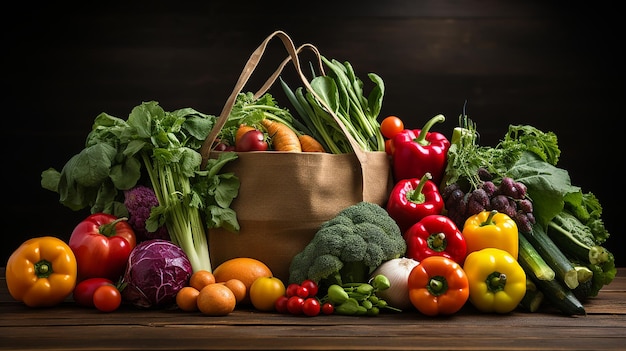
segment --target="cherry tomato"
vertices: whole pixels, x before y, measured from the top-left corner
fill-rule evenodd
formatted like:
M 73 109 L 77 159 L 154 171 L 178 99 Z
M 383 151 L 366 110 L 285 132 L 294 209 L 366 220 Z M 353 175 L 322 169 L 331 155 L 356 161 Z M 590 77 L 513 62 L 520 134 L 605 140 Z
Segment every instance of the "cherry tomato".
M 102 285 L 95 290 L 93 296 L 93 303 L 95 307 L 99 310 L 103 312 L 110 312 L 114 311 L 119 308 L 121 304 L 122 298 L 120 291 L 113 285 Z
M 302 313 L 308 316 L 315 316 L 319 315 L 321 308 L 321 307 L 320 303 L 318 299 L 314 297 L 309 297 L 304 300 L 302 307 Z
M 308 296 L 311 297 L 316 296 L 318 292 L 318 286 L 316 282 L 308 279 L 303 281 L 300 285 L 302 287 L 306 288 L 308 291 Z
M 385 151 L 387 154 L 388 155 L 393 156 L 394 151 L 393 144 L 393 139 L 386 139 L 385 142 Z
M 259 130 L 250 130 L 243 135 L 239 141 L 235 146 L 235 150 L 239 152 L 256 151 L 266 151 L 268 148 L 268 143 L 263 132 Z
M 89 278 L 79 282 L 75 287 L 73 291 L 73 298 L 75 302 L 79 305 L 87 307 L 94 307 L 94 303 L 93 299 L 94 293 L 96 289 L 103 285 L 115 285 L 111 280 L 104 278 Z
M 386 138 L 390 139 L 394 137 L 398 133 L 404 130 L 404 126 L 403 122 L 399 117 L 395 116 L 388 116 L 382 120 L 380 127 L 382 135 Z
M 329 302 L 324 302 L 326 303 L 322 304 L 321 309 L 322 313 L 326 315 L 330 315 L 334 313 L 334 306 Z
M 284 295 L 280 297 L 275 301 L 275 309 L 278 313 L 285 314 L 289 313 L 289 311 L 287 307 L 287 304 L 289 299 L 290 298 L 285 295 Z
M 289 299 L 287 303 L 288 312 L 294 315 L 300 315 L 303 313 L 303 309 L 304 299 L 296 295 L 296 296 L 289 297 Z
M 300 286 L 301 285 L 294 283 L 292 283 L 288 285 L 286 289 L 286 296 L 288 297 L 297 296 L 297 291 Z
M 273 311 L 275 308 L 275 303 L 278 298 L 285 295 L 286 290 L 283 282 L 278 278 L 273 276 L 269 277 L 266 276 L 257 278 L 252 284 L 249 290 L 249 297 L 252 304 L 256 309 L 263 311 Z
M 309 292 L 308 288 L 303 286 L 299 286 L 296 292 L 296 295 L 302 297 L 302 298 L 306 298 L 309 297 Z
M 215 146 L 214 150 L 219 151 L 234 151 L 235 149 L 235 147 L 221 142 Z

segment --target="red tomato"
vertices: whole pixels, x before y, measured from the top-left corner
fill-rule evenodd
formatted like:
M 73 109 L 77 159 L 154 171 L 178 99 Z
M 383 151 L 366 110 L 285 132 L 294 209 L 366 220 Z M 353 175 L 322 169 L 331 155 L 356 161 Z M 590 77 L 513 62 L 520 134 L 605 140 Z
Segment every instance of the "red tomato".
M 113 285 L 102 285 L 96 289 L 93 295 L 93 303 L 95 307 L 99 310 L 103 312 L 112 312 L 118 309 L 121 304 L 122 298 L 120 291 Z
M 288 297 L 297 296 L 297 291 L 300 286 L 300 285 L 296 283 L 292 283 L 288 285 L 286 289 L 286 296 Z
M 105 278 L 89 278 L 79 282 L 75 287 L 73 291 L 73 298 L 76 303 L 82 306 L 89 307 L 94 307 L 93 298 L 94 293 L 96 289 L 103 285 L 114 285 L 113 281 Z
M 287 303 L 287 308 L 289 312 L 290 313 L 294 315 L 299 315 L 303 313 L 303 309 L 304 299 L 298 296 L 294 296 L 290 297 Z
M 285 314 L 289 313 L 289 311 L 287 307 L 287 305 L 289 298 L 285 295 L 284 295 L 280 297 L 275 301 L 275 309 L 278 313 Z
M 330 315 L 334 313 L 334 307 L 330 302 L 326 302 L 322 305 L 321 309 L 322 313 L 326 315 Z
M 266 151 L 268 148 L 268 143 L 263 132 L 259 130 L 250 130 L 243 135 L 239 141 L 235 146 L 235 150 L 239 152 L 256 151 Z
M 316 296 L 318 292 L 318 286 L 316 282 L 308 279 L 303 281 L 300 285 L 302 287 L 306 288 L 308 291 L 308 296 L 311 297 Z
M 320 303 L 318 299 L 314 297 L 310 297 L 305 299 L 303 304 L 302 307 L 302 313 L 308 316 L 318 316 L 321 310 L 321 306 Z
M 96 277 L 105 278 L 116 281 L 123 275 L 131 251 L 136 245 L 136 237 L 132 228 L 126 220 L 106 213 L 96 213 L 89 216 L 75 227 L 69 239 L 69 245 L 75 255 L 77 263 L 79 280 Z
M 403 122 L 399 117 L 395 116 L 388 116 L 382 120 L 380 127 L 382 135 L 386 138 L 392 138 L 398 133 L 404 130 L 404 126 Z
M 296 295 L 302 297 L 302 298 L 306 298 L 309 297 L 309 291 L 307 287 L 299 286 L 296 292 Z

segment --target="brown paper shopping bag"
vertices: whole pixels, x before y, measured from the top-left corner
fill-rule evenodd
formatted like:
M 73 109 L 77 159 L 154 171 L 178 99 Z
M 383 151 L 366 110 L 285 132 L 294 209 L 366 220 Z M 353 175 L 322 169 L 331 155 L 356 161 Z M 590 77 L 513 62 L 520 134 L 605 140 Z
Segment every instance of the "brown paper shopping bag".
M 223 172 L 234 172 L 240 179 L 239 195 L 232 204 L 241 227 L 240 232 L 234 233 L 219 228 L 209 230 L 209 249 L 213 268 L 232 257 L 255 257 L 269 266 L 275 276 L 287 283 L 289 276 L 289 266 L 293 257 L 304 249 L 322 224 L 336 215 L 344 208 L 362 201 L 368 201 L 384 206 L 393 187 L 389 156 L 384 152 L 369 152 L 363 151 L 338 118 L 333 115 L 350 141 L 355 153 L 338 154 L 305 152 L 300 153 L 271 151 L 263 152 L 238 152 L 238 158 L 224 168 Z M 267 82 L 254 96 L 258 97 L 266 92 L 288 62 L 292 62 L 306 89 L 316 96 L 301 68 L 298 56 L 301 49 L 307 47 L 316 51 L 316 47 L 306 44 L 297 49 L 288 35 L 281 31 L 276 31 L 265 39 L 250 57 L 212 132 L 207 138 L 201 152 L 205 160 L 216 155 L 216 151 L 210 150 L 219 132 L 226 122 L 238 95 L 242 90 L 260 60 L 267 45 L 274 37 L 281 40 L 289 55 Z

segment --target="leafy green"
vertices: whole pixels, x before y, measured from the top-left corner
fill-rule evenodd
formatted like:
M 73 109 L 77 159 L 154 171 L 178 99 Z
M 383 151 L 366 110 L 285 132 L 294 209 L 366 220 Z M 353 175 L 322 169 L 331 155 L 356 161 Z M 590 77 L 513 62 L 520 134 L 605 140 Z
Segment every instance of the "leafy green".
M 524 183 L 527 187 L 527 192 L 533 203 L 533 214 L 538 223 L 545 227 L 549 221 L 563 209 L 566 199 L 580 193 L 580 188 L 572 185 L 569 174 L 566 170 L 553 166 L 547 162 L 543 161 L 534 153 L 528 152 L 523 152 L 519 160 L 504 174 L 518 181 Z
M 561 151 L 558 147 L 558 140 L 556 134 L 550 131 L 544 132 L 530 125 L 510 125 L 503 139 L 498 146 L 503 149 L 507 149 L 516 148 L 519 144 L 523 145 L 526 150 L 531 152 L 536 155 L 542 160 L 554 166 L 558 163 Z
M 207 239 L 205 228 L 223 227 L 236 232 L 239 228 L 236 216 L 230 205 L 238 193 L 239 181 L 232 173 L 220 173 L 223 166 L 237 157 L 235 153 L 221 153 L 217 159 L 210 159 L 205 168 L 201 169 L 202 157 L 198 151 L 215 123 L 215 116 L 207 115 L 190 108 L 166 112 L 153 100 L 134 107 L 126 120 L 102 113 L 96 117 L 91 131 L 87 137 L 86 147 L 68 161 L 60 172 L 52 168 L 42 172 L 42 187 L 60 194 L 60 203 L 76 211 L 89 206 L 91 213 L 104 212 L 124 217 L 129 213 L 124 205 L 123 190 L 127 190 L 142 182 L 149 182 L 160 204 L 153 209 L 146 225 L 153 229 L 166 224 L 171 240 L 182 248 L 190 259 L 194 270 L 204 269 L 211 270 Z
M 368 77 L 374 85 L 369 94 L 365 96 L 363 81 L 356 75 L 352 65 L 348 62 L 342 63 L 334 59 L 330 60 L 322 56 L 322 60 L 329 71 L 325 76 L 314 76 L 310 83 L 313 90 L 322 101 L 318 101 L 314 95 L 300 87 L 293 90 L 281 79 L 281 84 L 284 91 L 291 103 L 295 108 L 302 122 L 321 143 L 332 153 L 344 153 L 353 152 L 352 147 L 343 131 L 330 113 L 335 114 L 346 128 L 348 134 L 352 136 L 361 149 L 368 151 L 385 151 L 384 139 L 380 131 L 380 125 L 377 119 L 381 111 L 385 88 L 382 78 L 374 73 L 369 73 Z

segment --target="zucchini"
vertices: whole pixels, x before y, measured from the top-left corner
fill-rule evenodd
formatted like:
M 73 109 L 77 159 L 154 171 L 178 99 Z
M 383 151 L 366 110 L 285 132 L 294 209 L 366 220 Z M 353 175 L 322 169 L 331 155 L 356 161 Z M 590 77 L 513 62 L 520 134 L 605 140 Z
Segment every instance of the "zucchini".
M 549 266 L 554 270 L 556 277 L 560 278 L 568 288 L 573 289 L 577 287 L 579 283 L 576 270 L 571 262 L 554 242 L 550 238 L 543 228 L 539 224 L 535 223 L 531 232 L 520 232 L 537 251 Z
M 587 315 L 584 307 L 580 301 L 575 295 L 573 291 L 564 286 L 559 280 L 555 279 L 550 281 L 544 280 L 540 280 L 531 275 L 531 278 L 538 288 L 543 292 L 545 299 L 549 302 L 551 306 L 559 310 L 564 314 L 569 316 L 576 315 Z
M 527 274 L 534 274 L 538 280 L 553 280 L 555 277 L 555 272 L 546 262 L 535 248 L 529 242 L 524 235 L 519 235 L 518 239 L 519 243 L 519 247 L 518 262 Z
M 536 312 L 541 305 L 544 299 L 544 295 L 542 291 L 538 289 L 536 285 L 531 278 L 527 277 L 526 284 L 526 292 L 519 305 L 521 308 L 529 312 Z
M 578 238 L 571 232 L 567 230 L 553 220 L 548 223 L 547 233 L 551 240 L 552 240 L 558 245 L 562 252 L 572 257 L 582 261 L 597 265 L 600 265 L 610 260 L 610 256 L 605 248 L 594 243 L 585 242 Z M 591 236 L 594 234 L 587 234 Z

